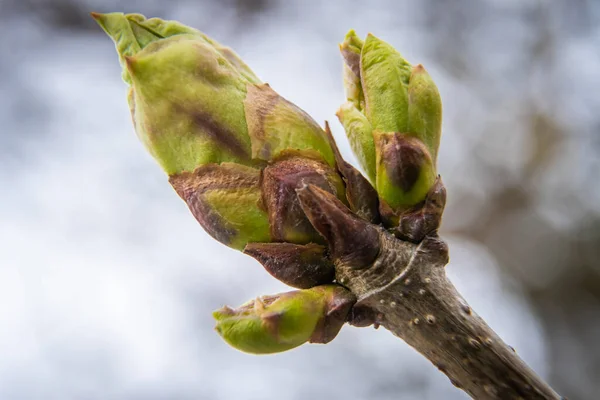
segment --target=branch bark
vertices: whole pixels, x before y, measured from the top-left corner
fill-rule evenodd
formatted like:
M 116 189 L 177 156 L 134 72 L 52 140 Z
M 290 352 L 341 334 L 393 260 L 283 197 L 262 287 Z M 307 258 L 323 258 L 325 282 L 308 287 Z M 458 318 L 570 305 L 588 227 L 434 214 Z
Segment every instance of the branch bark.
M 532 370 L 471 308 L 446 277 L 444 267 L 448 261 L 447 245 L 437 236 L 428 236 L 418 244 L 402 241 L 382 229 L 380 233 L 380 253 L 370 267 L 358 270 L 341 262 L 336 263 L 336 280 L 354 293 L 358 299 L 350 317 L 350 323 L 356 326 L 381 325 L 403 340 L 427 358 L 441 371 L 448 376 L 452 383 L 476 399 L 562 399 L 559 395 Z

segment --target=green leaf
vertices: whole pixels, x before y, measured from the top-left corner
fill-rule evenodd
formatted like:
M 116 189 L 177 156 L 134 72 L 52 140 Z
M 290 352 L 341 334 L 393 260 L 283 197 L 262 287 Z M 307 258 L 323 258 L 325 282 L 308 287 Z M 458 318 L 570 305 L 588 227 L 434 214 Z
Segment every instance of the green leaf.
M 361 55 L 361 72 L 362 88 L 364 93 L 366 105 L 366 115 L 374 129 L 384 132 L 408 132 L 408 85 L 411 72 L 411 65 L 391 46 L 370 34 L 366 38 Z

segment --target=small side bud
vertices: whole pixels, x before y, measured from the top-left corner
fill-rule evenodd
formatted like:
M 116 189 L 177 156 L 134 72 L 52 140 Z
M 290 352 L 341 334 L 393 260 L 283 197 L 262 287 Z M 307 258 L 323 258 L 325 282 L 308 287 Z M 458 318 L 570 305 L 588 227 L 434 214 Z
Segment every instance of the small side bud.
M 267 213 L 260 207 L 261 201 L 261 193 L 259 185 L 259 171 L 252 168 L 236 164 L 225 163 L 220 165 L 208 164 L 198 168 L 193 172 L 185 172 L 171 176 L 169 180 L 174 189 L 187 204 L 193 215 L 207 232 L 217 240 L 233 248 L 241 250 L 249 242 L 270 242 L 269 222 Z
M 308 185 L 296 191 L 302 208 L 314 227 L 326 240 L 329 246 L 331 255 L 334 261 L 349 265 L 355 269 L 362 269 L 368 267 L 378 255 L 380 246 L 379 233 L 376 227 L 353 214 L 347 207 L 331 194 L 313 185 Z
M 212 313 L 216 323 L 216 330 L 228 344 L 241 351 L 256 354 L 267 354 L 285 351 L 299 346 L 308 341 L 325 343 L 333 339 L 346 319 L 347 313 L 356 300 L 350 292 L 337 285 L 324 285 L 313 288 L 284 293 L 272 296 L 266 296 L 249 302 L 236 309 L 225 307 Z
M 335 275 L 335 270 L 332 262 L 327 258 L 324 247 L 316 244 L 301 245 L 289 243 L 250 243 L 244 248 L 244 253 L 250 255 L 262 264 L 267 272 L 280 281 L 290 286 L 301 289 L 305 289 L 324 284 L 333 282 Z
M 376 323 L 377 319 L 376 312 L 370 307 L 362 305 L 357 305 L 353 307 L 348 316 L 348 323 L 353 326 L 361 328 L 370 326 Z

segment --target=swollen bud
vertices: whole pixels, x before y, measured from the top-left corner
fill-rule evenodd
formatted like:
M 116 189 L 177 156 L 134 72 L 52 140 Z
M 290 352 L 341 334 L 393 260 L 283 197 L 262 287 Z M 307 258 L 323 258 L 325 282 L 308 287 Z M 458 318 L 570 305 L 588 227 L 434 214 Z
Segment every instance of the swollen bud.
M 193 171 L 196 167 L 210 163 L 233 162 L 249 165 L 257 165 L 251 161 L 250 141 L 244 115 L 244 100 L 246 96 L 246 79 L 212 46 L 190 35 L 178 35 L 152 43 L 134 56 L 126 58 L 126 65 L 132 80 L 133 101 L 131 105 L 137 134 L 150 152 L 169 175 L 185 171 Z
M 367 175 L 375 185 L 381 201 L 380 208 L 384 214 L 398 215 L 423 202 L 437 176 L 436 162 L 441 133 L 442 111 L 440 95 L 435 84 L 422 65 L 412 66 L 389 44 L 369 34 L 363 44 L 352 30 L 340 47 L 345 63 L 346 75 L 357 79 L 344 79 L 348 101 L 342 105 L 337 114 L 344 127 L 352 148 Z
M 271 296 L 265 296 L 249 302 L 236 309 L 225 307 L 212 313 L 217 323 L 215 328 L 225 341 L 233 347 L 244 352 L 256 354 L 266 354 L 286 351 L 310 341 L 314 343 L 327 343 L 337 335 L 356 299 L 352 293 L 337 285 L 324 285 L 308 289 L 289 292 Z
M 156 18 L 146 19 L 143 15 L 118 13 L 104 14 L 93 13 L 93 17 L 114 41 L 124 72 L 124 80 L 130 84 L 128 100 L 136 133 L 147 149 L 170 177 L 170 182 L 208 233 L 223 243 L 240 250 L 249 242 L 283 241 L 303 244 L 322 240 L 305 216 L 296 198 L 295 189 L 304 184 L 315 184 L 344 199 L 344 185 L 335 168 L 335 159 L 327 135 L 310 116 L 261 82 L 235 53 L 199 31 L 174 21 L 166 21 Z

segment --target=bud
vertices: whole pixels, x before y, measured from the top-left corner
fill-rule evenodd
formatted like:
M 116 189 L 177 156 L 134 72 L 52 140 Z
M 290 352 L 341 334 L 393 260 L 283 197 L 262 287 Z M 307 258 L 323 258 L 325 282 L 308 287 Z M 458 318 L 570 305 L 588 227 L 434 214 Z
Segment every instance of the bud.
M 300 244 L 322 240 L 302 212 L 295 195 L 295 189 L 305 182 L 318 185 L 344 200 L 344 184 L 335 169 L 335 159 L 327 135 L 312 118 L 259 80 L 245 63 L 231 50 L 196 30 L 174 21 L 166 21 L 156 18 L 148 19 L 138 14 L 94 14 L 93 17 L 114 40 L 124 72 L 124 80 L 130 84 L 129 103 L 137 135 L 170 178 L 172 185 L 207 232 L 221 242 L 240 250 L 249 242 L 287 241 Z M 294 161 L 288 160 L 291 154 L 295 155 Z
M 352 293 L 337 285 L 324 285 L 308 289 L 289 292 L 271 296 L 267 296 L 248 302 L 236 309 L 225 307 L 212 313 L 217 323 L 215 328 L 225 341 L 233 347 L 244 352 L 256 354 L 276 353 L 292 349 L 309 341 L 313 343 L 327 343 L 335 337 L 343 325 L 350 310 L 356 299 Z
M 351 30 L 340 47 L 345 63 L 345 84 L 348 101 L 339 109 L 337 114 L 344 127 L 352 148 L 371 181 L 375 183 L 383 211 L 399 214 L 423 202 L 436 177 L 436 161 L 441 133 L 441 102 L 438 90 L 431 78 L 421 65 L 411 66 L 393 47 L 370 34 L 363 43 Z

